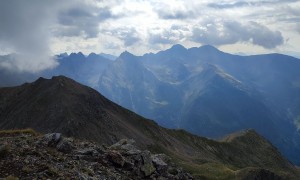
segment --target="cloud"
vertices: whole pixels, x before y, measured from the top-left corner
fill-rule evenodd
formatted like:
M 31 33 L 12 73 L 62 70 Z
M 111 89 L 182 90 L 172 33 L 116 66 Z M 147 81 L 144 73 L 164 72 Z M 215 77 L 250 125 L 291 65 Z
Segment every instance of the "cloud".
M 135 28 L 131 27 L 120 27 L 122 28 L 118 28 L 111 30 L 104 30 L 103 32 L 109 33 L 111 35 L 115 37 L 116 37 L 122 41 L 125 46 L 131 46 L 135 44 L 141 40 L 139 34 Z
M 298 24 L 299 25 L 296 25 L 295 29 L 300 35 L 300 24 Z
M 177 1 L 172 4 L 162 3 L 154 3 L 153 6 L 154 11 L 156 12 L 159 17 L 159 18 L 168 20 L 173 19 L 180 19 L 182 20 L 195 17 L 195 12 L 191 9 L 185 6 L 185 4 L 181 1 Z
M 239 2 L 235 2 L 227 3 L 229 2 L 223 3 L 208 3 L 208 5 L 207 6 L 211 8 L 222 9 L 234 8 L 248 6 L 252 5 L 248 2 L 244 1 L 237 1 Z
M 99 7 L 94 4 L 90 4 L 80 2 L 73 4 L 65 11 L 61 11 L 58 15 L 58 21 L 59 25 L 53 30 L 59 36 L 64 36 L 68 37 L 81 36 L 85 38 L 97 38 L 99 31 L 99 23 L 108 19 L 113 18 L 119 18 L 113 15 L 109 7 Z
M 290 3 L 296 2 L 299 0 L 277 0 L 267 1 L 253 0 L 250 0 L 246 1 L 236 1 L 222 2 L 214 3 L 216 2 L 208 3 L 207 6 L 211 8 L 222 9 L 228 9 L 235 8 L 248 7 L 255 6 L 257 7 L 274 5 Z
M 51 49 L 56 53 L 76 51 L 82 51 L 86 53 L 102 51 L 118 54 L 128 48 L 134 53 L 145 53 L 151 50 L 161 50 L 171 44 L 184 44 L 188 46 L 196 46 L 200 43 L 216 45 L 233 45 L 237 43 L 244 43 L 258 45 L 244 51 L 252 51 L 260 46 L 265 48 L 263 52 L 270 52 L 275 46 L 279 50 L 285 47 L 277 47 L 284 43 L 283 37 L 293 39 L 288 42 L 291 47 L 297 48 L 299 26 L 300 15 L 298 10 L 300 6 L 299 0 L 276 0 L 272 1 L 266 0 L 224 0 L 220 1 L 210 0 L 203 1 L 185 0 L 167 0 L 163 1 L 153 0 L 149 1 L 141 0 L 112 0 L 108 1 L 98 0 L 68 0 L 64 1 L 56 0 L 47 0 L 43 1 L 37 0 L 9 0 L 0 2 L 0 53 L 7 52 L 15 52 L 19 54 L 10 60 L 0 62 L 0 66 L 20 71 L 30 71 L 34 72 L 53 67 L 57 64 L 53 59 L 49 58 L 52 54 Z
M 55 67 L 58 64 L 54 58 L 51 49 L 51 43 L 54 37 L 58 38 L 62 36 L 71 37 L 96 38 L 99 32 L 99 23 L 111 18 L 116 18 L 110 13 L 110 9 L 106 6 L 99 7 L 96 1 L 90 0 L 82 1 L 78 0 L 68 1 L 50 0 L 52 1 L 28 0 L 24 1 L 18 0 L 11 0 L 7 1 L 0 1 L 0 46 L 5 52 L 14 53 L 9 59 L 0 61 L 0 67 L 3 67 L 12 71 L 17 71 L 36 72 Z
M 160 18 L 165 19 L 186 19 L 191 17 L 194 16 L 193 12 L 190 12 L 182 10 L 168 10 L 170 11 L 163 9 L 159 9 L 157 12 Z
M 281 32 L 277 31 L 273 31 L 267 27 L 263 25 L 256 23 L 257 22 L 240 23 L 236 21 L 215 20 L 211 22 L 209 21 L 205 21 L 197 25 L 193 29 L 193 35 L 191 36 L 191 40 L 197 42 L 204 44 L 209 44 L 219 46 L 217 45 L 233 44 L 239 42 L 246 42 L 251 43 L 255 45 L 261 46 L 267 49 L 271 49 L 283 44 L 284 40 Z
M 13 56 L 13 58 L 0 62 L 0 66 L 16 71 L 27 71 L 34 72 L 53 67 L 57 64 L 55 60 L 50 57 L 49 40 L 49 26 L 54 20 L 52 13 L 56 14 L 56 11 L 61 4 L 59 1 L 48 1 L 30 0 L 26 1 L 11 0 L 7 1 L 0 1 L 0 44 L 7 47 L 12 52 L 18 53 Z
M 184 40 L 185 40 L 185 38 L 189 36 L 189 34 L 188 36 L 190 30 L 186 27 L 182 25 L 173 25 L 169 28 L 163 29 L 158 28 L 150 30 L 148 36 L 149 36 L 148 43 L 152 45 L 161 44 L 175 44 L 179 43 Z

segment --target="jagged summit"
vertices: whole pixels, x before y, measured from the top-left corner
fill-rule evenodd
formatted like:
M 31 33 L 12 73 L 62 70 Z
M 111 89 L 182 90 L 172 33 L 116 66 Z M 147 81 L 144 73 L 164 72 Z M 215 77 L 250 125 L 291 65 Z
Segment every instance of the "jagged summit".
M 125 51 L 121 53 L 119 57 L 121 59 L 128 59 L 133 58 L 136 56 L 131 53 L 127 51 Z
M 85 58 L 85 55 L 81 52 L 77 52 L 79 53 L 71 53 L 69 57 L 69 58 L 73 59 L 71 58 L 81 59 Z
M 63 87 L 66 89 L 69 89 L 73 91 L 80 91 L 81 86 L 83 86 L 84 85 L 79 86 L 79 84 L 75 81 L 65 76 L 61 75 L 57 76 L 53 76 L 52 78 L 48 79 L 43 77 L 39 77 L 37 80 L 30 84 L 31 83 L 27 83 L 24 85 L 30 85 L 31 90 L 37 89 L 39 91 L 46 91 L 46 88 L 53 90 L 51 91 L 56 91 L 56 89 L 54 88 Z

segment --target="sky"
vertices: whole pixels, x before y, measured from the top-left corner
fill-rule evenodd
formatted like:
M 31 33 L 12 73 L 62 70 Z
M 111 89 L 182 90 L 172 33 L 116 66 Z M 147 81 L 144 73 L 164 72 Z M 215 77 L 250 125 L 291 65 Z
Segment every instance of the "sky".
M 22 71 L 31 71 L 36 72 L 56 66 L 57 62 L 51 57 L 55 54 L 77 52 L 88 54 L 92 52 L 98 53 L 102 52 L 110 54 L 117 55 L 126 50 L 134 54 L 139 55 L 150 52 L 157 52 L 168 48 L 175 44 L 181 44 L 188 48 L 209 44 L 229 53 L 242 54 L 280 53 L 296 55 L 300 57 L 300 0 L 207 0 L 110 0 L 1 0 L 0 5 L 0 55 L 14 53 L 14 58 L 0 62 L 0 67 Z

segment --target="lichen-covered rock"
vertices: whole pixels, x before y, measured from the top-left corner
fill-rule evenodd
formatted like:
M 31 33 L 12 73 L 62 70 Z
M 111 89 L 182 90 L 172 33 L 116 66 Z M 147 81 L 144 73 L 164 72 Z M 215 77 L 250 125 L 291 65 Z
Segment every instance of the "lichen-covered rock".
M 152 161 L 151 157 L 151 153 L 148 151 L 143 151 L 141 154 L 141 156 L 143 160 L 143 165 L 141 166 L 141 170 L 145 175 L 146 176 L 150 176 L 156 169 L 153 164 Z
M 132 145 L 136 142 L 132 139 L 123 139 L 109 147 L 109 149 L 113 149 L 121 151 L 122 154 L 133 155 L 141 153 L 141 151 L 136 148 L 136 146 Z
M 1 158 L 0 165 L 0 179 L 10 175 L 16 178 L 25 179 L 90 179 L 122 180 L 135 179 L 193 179 L 187 173 L 183 173 L 180 169 L 169 164 L 164 160 L 168 158 L 163 154 L 153 155 L 148 151 L 142 151 L 133 145 L 134 140 L 122 140 L 109 148 L 103 148 L 103 146 L 91 142 L 81 141 L 75 139 L 62 137 L 60 133 L 53 133 L 42 136 L 22 136 L 24 135 L 10 137 L 0 138 L 0 145 L 9 144 L 9 153 Z M 176 174 L 174 175 L 164 171 L 165 166 L 172 168 L 176 169 Z

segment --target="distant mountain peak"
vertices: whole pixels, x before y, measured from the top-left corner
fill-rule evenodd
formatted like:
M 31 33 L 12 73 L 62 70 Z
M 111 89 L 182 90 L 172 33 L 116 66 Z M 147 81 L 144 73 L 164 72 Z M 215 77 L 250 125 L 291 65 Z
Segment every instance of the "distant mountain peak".
M 204 49 L 218 50 L 219 51 L 217 48 L 211 45 L 205 45 L 198 47 Z
M 96 54 L 93 52 L 89 54 L 88 57 L 91 56 L 97 56 L 97 54 Z
M 69 55 L 67 54 L 69 53 L 65 52 L 60 54 L 57 56 L 63 57 L 67 57 Z
M 85 55 L 81 52 L 78 52 L 77 55 L 83 56 Z
M 84 59 L 85 57 L 85 55 L 81 52 L 77 52 L 79 53 L 71 53 L 69 57 L 72 58 L 79 58 L 77 59 L 81 58 Z
M 176 44 L 174 45 L 169 49 L 174 50 L 186 50 L 186 49 L 183 45 L 179 44 Z
M 90 53 L 87 57 L 87 59 L 91 60 L 89 59 L 95 59 L 99 58 L 99 55 L 96 54 L 92 52 L 93 53 Z M 102 56 L 101 55 L 101 57 L 102 57 Z
M 182 54 L 186 52 L 187 50 L 185 47 L 179 44 L 177 44 L 173 45 L 169 50 L 168 48 L 165 52 L 177 54 Z
M 119 58 L 124 59 L 132 58 L 137 57 L 131 53 L 127 51 L 124 51 L 124 52 L 120 54 Z

